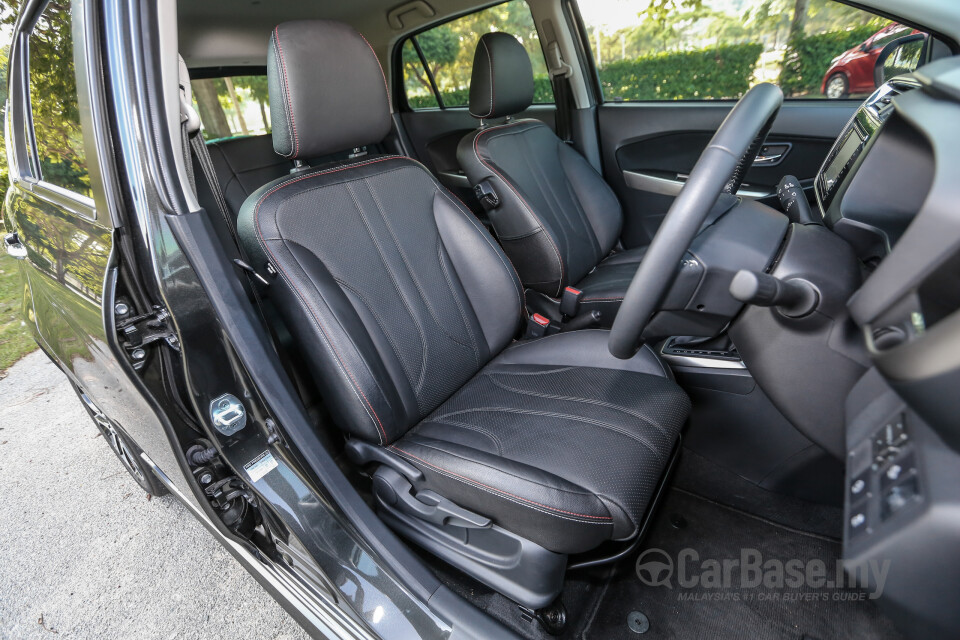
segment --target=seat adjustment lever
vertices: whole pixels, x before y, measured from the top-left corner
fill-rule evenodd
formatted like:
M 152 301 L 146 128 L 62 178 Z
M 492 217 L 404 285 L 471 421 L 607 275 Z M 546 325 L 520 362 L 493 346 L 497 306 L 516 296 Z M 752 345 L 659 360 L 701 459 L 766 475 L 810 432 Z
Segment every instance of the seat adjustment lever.
M 378 499 L 390 506 L 410 516 L 441 526 L 453 526 L 470 529 L 487 528 L 493 523 L 490 519 L 463 508 L 431 490 L 422 490 L 414 494 L 410 482 L 390 467 L 382 467 L 375 472 L 373 490 Z
M 359 466 L 371 463 L 379 463 L 392 469 L 412 483 L 419 484 L 425 479 L 420 470 L 388 450 L 360 440 L 350 439 L 345 446 L 345 453 L 350 461 Z

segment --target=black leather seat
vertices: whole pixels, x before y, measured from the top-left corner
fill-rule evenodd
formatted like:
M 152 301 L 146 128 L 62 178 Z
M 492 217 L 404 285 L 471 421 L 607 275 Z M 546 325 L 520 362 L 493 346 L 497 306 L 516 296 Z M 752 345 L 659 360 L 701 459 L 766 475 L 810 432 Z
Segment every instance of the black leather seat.
M 689 401 L 650 349 L 625 362 L 608 355 L 606 330 L 571 332 L 511 346 L 525 318 L 522 287 L 507 258 L 477 219 L 418 162 L 401 156 L 370 156 L 306 170 L 266 184 L 244 203 L 239 220 L 240 235 L 256 269 L 275 274 L 267 293 L 286 321 L 338 426 L 351 436 L 379 447 L 379 462 L 407 461 L 425 476 L 417 491 L 431 491 L 489 519 L 498 527 L 557 554 L 584 552 L 605 541 L 635 536 L 689 409 Z M 391 131 L 390 105 L 377 59 L 361 36 L 344 24 L 326 21 L 300 21 L 280 24 L 271 38 L 268 63 L 274 146 L 279 154 L 294 158 L 321 155 L 331 150 L 377 142 Z
M 529 56 L 513 35 L 497 32 L 483 35 L 477 45 L 470 90 L 470 113 L 481 120 L 481 127 L 464 138 L 457 149 L 459 163 L 473 186 L 485 183 L 496 193 L 500 204 L 487 213 L 502 246 L 516 268 L 524 286 L 556 299 L 568 285 L 582 291 L 581 311 L 601 310 L 605 326 L 610 326 L 646 248 L 610 253 L 618 246 L 623 214 L 616 196 L 596 170 L 578 152 L 560 140 L 548 126 L 536 119 L 509 120 L 530 106 L 533 96 L 533 76 Z M 506 123 L 490 125 L 487 120 L 509 117 Z

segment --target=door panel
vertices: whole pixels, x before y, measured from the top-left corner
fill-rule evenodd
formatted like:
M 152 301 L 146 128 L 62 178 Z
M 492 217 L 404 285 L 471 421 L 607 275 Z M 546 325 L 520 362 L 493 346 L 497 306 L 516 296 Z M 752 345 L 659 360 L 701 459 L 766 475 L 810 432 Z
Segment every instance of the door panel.
M 624 208 L 623 244 L 628 247 L 648 245 L 674 198 L 676 192 L 734 103 L 711 102 L 606 103 L 597 108 L 605 178 L 616 192 Z M 770 133 L 765 156 L 771 157 L 782 153 L 781 157 L 764 166 L 754 166 L 747 174 L 743 194 L 772 194 L 783 175 L 796 175 L 804 185 L 812 185 L 812 181 L 836 137 L 859 105 L 859 101 L 791 101 L 785 103 Z
M 479 126 L 479 121 L 469 114 L 468 108 L 448 108 L 444 109 L 427 109 L 401 112 L 401 119 L 408 138 L 413 146 L 412 152 L 439 180 L 477 213 L 481 214 L 482 210 L 462 172 L 456 157 L 457 147 L 461 139 Z M 555 105 L 534 105 L 516 117 L 539 119 L 555 130 Z

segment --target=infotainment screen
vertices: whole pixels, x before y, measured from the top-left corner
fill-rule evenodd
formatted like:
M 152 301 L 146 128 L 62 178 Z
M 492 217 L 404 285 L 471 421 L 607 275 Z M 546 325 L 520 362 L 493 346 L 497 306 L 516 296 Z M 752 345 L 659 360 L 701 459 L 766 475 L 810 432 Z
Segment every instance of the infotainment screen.
M 827 193 L 832 191 L 835 184 L 847 163 L 860 147 L 863 141 L 856 127 L 852 127 L 831 162 L 824 170 L 823 174 L 824 186 Z

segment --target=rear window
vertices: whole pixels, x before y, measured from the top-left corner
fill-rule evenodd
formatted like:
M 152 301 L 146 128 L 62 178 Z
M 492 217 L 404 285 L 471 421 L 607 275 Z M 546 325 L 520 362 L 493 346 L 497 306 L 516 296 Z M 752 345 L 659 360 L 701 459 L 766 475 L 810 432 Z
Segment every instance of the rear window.
M 65 3 L 50 3 L 44 11 L 29 36 L 29 89 L 31 110 L 41 177 L 45 182 L 87 197 L 92 195 L 84 148 L 73 56 L 72 19 L 70 5 Z
M 203 136 L 207 141 L 243 136 L 265 134 L 271 132 L 267 80 L 266 75 L 242 75 L 191 80 L 194 102 L 201 119 Z
M 427 30 L 406 40 L 401 48 L 405 92 L 409 106 L 413 109 L 463 107 L 469 104 L 469 90 L 475 49 L 480 37 L 489 32 L 505 32 L 515 36 L 523 45 L 531 59 L 535 82 L 534 103 L 552 103 L 554 98 L 549 76 L 535 25 L 529 8 L 524 0 L 511 1 L 470 14 Z

